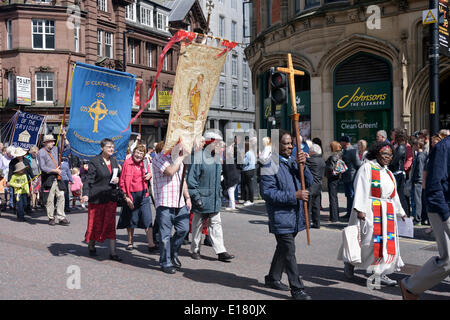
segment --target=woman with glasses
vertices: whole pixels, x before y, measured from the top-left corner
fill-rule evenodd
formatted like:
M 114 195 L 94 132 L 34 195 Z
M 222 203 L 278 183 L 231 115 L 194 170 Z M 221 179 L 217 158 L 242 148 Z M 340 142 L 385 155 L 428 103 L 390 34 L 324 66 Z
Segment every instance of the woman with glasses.
M 391 161 L 393 156 L 392 148 L 387 142 L 378 142 L 372 146 L 367 154 L 367 160 L 357 172 L 354 183 L 355 191 L 355 196 L 348 226 L 355 225 L 360 226 L 361 263 L 351 263 L 343 257 L 343 244 L 339 252 L 339 259 L 344 261 L 344 274 L 349 279 L 353 279 L 354 267 L 365 269 L 370 273 L 374 273 L 376 278 L 380 280 L 380 284 L 391 286 L 397 283 L 386 276 L 399 270 L 404 264 L 400 256 L 399 242 L 396 215 L 404 220 L 406 216 L 399 199 L 395 177 L 387 167 Z
M 101 153 L 92 159 L 89 163 L 89 169 L 87 174 L 86 181 L 83 185 L 83 201 L 88 204 L 88 223 L 85 235 L 85 240 L 88 244 L 88 248 L 90 256 L 97 256 L 95 246 L 96 242 L 103 242 L 109 239 L 110 256 L 110 260 L 119 261 L 123 260 L 116 254 L 115 246 L 116 248 L 116 213 L 117 203 L 113 196 L 114 190 L 118 188 L 119 179 L 118 174 L 119 167 L 116 159 L 113 155 L 115 151 L 114 148 L 114 143 L 111 139 L 105 138 L 100 143 L 101 149 Z

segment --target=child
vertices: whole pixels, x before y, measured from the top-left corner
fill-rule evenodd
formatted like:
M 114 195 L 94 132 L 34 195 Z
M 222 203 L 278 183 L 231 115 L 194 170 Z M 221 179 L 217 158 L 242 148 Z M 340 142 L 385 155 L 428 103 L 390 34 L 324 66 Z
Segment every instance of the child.
M 3 172 L 4 171 L 0 169 L 0 211 L 6 211 L 6 203 L 5 188 L 7 184 L 6 179 L 4 176 Z
M 30 193 L 28 177 L 25 171 L 27 168 L 23 162 L 19 162 L 15 165 L 13 174 L 9 182 L 9 186 L 14 187 L 14 195 L 16 195 L 16 209 L 18 221 L 22 222 L 26 221 L 24 217 L 25 211 L 26 206 L 27 207 L 27 200 Z
M 72 205 L 75 209 L 76 200 L 79 199 L 83 208 L 85 208 L 84 202 L 81 196 L 81 192 L 83 184 L 81 180 L 80 174 L 80 170 L 77 168 L 73 168 L 72 170 L 72 174 L 73 182 L 69 184 L 71 184 L 71 185 L 70 189 L 72 193 Z

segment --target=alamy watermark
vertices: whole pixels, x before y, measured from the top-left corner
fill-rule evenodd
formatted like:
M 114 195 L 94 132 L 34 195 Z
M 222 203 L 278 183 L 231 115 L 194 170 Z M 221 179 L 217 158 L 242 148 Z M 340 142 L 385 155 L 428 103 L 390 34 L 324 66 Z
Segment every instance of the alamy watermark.
M 66 273 L 70 275 L 67 279 L 66 282 L 66 287 L 71 290 L 76 289 L 78 290 L 81 289 L 81 270 L 79 266 L 75 265 L 71 265 L 67 268 Z

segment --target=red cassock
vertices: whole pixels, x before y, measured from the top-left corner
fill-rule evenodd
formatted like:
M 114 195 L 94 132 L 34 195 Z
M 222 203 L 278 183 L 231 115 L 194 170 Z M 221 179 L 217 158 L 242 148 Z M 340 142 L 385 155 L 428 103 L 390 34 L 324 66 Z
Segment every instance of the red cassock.
M 116 214 L 117 202 L 109 202 L 102 204 L 96 204 L 88 203 L 88 223 L 87 230 L 85 236 L 85 241 L 87 242 L 91 241 L 102 242 L 106 239 L 116 240 Z

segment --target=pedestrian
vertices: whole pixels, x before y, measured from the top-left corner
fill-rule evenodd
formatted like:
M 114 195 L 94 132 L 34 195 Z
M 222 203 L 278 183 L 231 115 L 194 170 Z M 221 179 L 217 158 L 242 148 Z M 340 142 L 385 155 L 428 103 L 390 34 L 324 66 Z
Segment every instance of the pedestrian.
M 331 154 L 326 161 L 325 174 L 327 178 L 327 182 L 329 198 L 329 205 L 330 215 L 329 220 L 332 222 L 339 222 L 339 215 L 338 190 L 338 185 L 342 174 L 336 171 L 335 169 L 338 162 L 341 158 L 341 150 L 342 148 L 339 142 L 335 141 L 331 141 L 330 146 Z
M 150 203 L 149 182 L 152 177 L 150 170 L 150 162 L 145 158 L 146 150 L 145 145 L 139 144 L 133 149 L 132 155 L 129 159 L 125 160 L 122 166 L 122 170 L 120 180 L 120 187 L 125 195 L 126 205 L 123 206 L 117 227 L 117 229 L 127 228 L 128 240 L 127 250 L 132 250 L 135 248 L 133 239 L 134 229 L 139 228 L 145 230 L 147 238 L 149 252 L 155 252 L 157 248 L 153 241 L 152 218 L 152 213 Z
M 152 162 L 154 176 L 156 216 L 159 228 L 159 239 L 160 257 L 159 262 L 163 272 L 170 274 L 176 274 L 176 269 L 180 269 L 182 265 L 178 257 L 179 251 L 185 237 L 189 230 L 189 213 L 192 207 L 186 181 L 181 185 L 184 165 L 183 161 L 189 153 L 181 148 L 179 143 L 175 148 L 180 151 L 177 155 L 173 150 L 174 159 L 170 153 L 166 155 L 162 152 L 156 155 Z M 172 236 L 172 228 L 176 230 Z
M 5 190 L 7 187 L 7 181 L 5 177 L 4 176 L 3 171 L 4 170 L 0 169 L 0 211 L 6 211 L 6 207 L 7 203 L 6 201 Z
M 240 181 L 240 175 L 237 166 L 236 158 L 233 153 L 234 153 L 234 145 L 232 144 L 226 148 L 226 151 L 223 166 L 223 170 L 224 184 L 227 191 L 229 202 L 225 210 L 235 210 L 236 206 L 235 190 Z
M 406 137 L 401 129 L 396 129 L 394 133 L 395 140 L 393 140 L 393 147 L 394 145 L 393 154 L 393 158 L 389 166 L 389 170 L 393 173 L 396 180 L 396 187 L 403 209 L 407 214 L 409 205 L 405 196 L 405 192 L 406 174 L 404 165 L 406 160 Z
M 351 263 L 343 259 L 343 243 L 339 251 L 338 259 L 344 261 L 344 274 L 349 279 L 353 279 L 355 266 L 373 272 L 380 277 L 381 284 L 391 286 L 397 283 L 386 276 L 400 269 L 404 264 L 400 256 L 399 242 L 396 215 L 400 216 L 404 220 L 406 216 L 399 199 L 399 192 L 396 188 L 396 182 L 394 176 L 387 168 L 392 158 L 392 147 L 386 142 L 376 142 L 370 149 L 367 155 L 367 160 L 358 171 L 355 178 L 355 196 L 349 225 L 360 225 L 361 247 L 361 263 Z
M 414 224 L 418 224 L 421 222 L 422 208 L 423 205 L 422 200 L 422 194 L 423 174 L 427 159 L 427 157 L 423 151 L 424 145 L 423 141 L 418 140 L 413 143 L 413 149 L 416 153 L 416 156 L 414 158 L 411 173 L 411 198 L 413 199 L 414 205 L 412 212 L 413 220 Z
M 300 277 L 296 257 L 295 238 L 298 233 L 306 228 L 303 207 L 303 201 L 308 201 L 309 191 L 301 189 L 301 183 L 299 177 L 299 165 L 306 163 L 306 154 L 300 151 L 295 162 L 292 157 L 292 153 L 293 147 L 291 134 L 281 130 L 279 137 L 280 141 L 279 160 L 279 171 L 275 174 L 261 176 L 260 188 L 262 197 L 266 203 L 266 208 L 269 219 L 269 232 L 274 234 L 277 244 L 268 275 L 265 276 L 265 286 L 276 289 L 286 291 L 290 290 L 293 298 L 299 300 L 310 300 L 311 298 L 306 292 L 302 281 Z M 306 188 L 310 187 L 313 182 L 313 178 L 309 169 L 305 166 L 304 173 Z M 289 287 L 281 282 L 281 278 L 284 271 L 286 271 L 289 283 Z M 269 163 L 264 166 L 270 166 Z
M 65 197 L 64 193 L 65 187 L 61 179 L 61 166 L 58 161 L 60 152 L 59 147 L 55 147 L 55 140 L 52 134 L 45 135 L 43 141 L 44 147 L 39 150 L 38 155 L 38 161 L 41 172 L 43 195 L 44 195 L 43 200 L 45 204 L 48 218 L 49 220 L 49 225 L 54 226 L 56 223 L 55 219 L 58 219 L 58 223 L 61 225 L 66 226 L 70 224 L 66 217 L 64 210 L 65 206 Z M 64 149 L 66 150 L 70 148 L 69 142 L 65 139 Z M 55 202 L 53 201 L 56 195 L 56 218 L 54 211 Z
M 79 200 L 83 207 L 84 203 L 82 196 L 81 198 L 83 184 L 81 180 L 80 173 L 80 169 L 75 167 L 71 170 L 73 182 L 70 185 L 70 190 L 72 194 L 72 207 L 76 209 L 76 200 Z
M 23 162 L 26 168 L 25 173 L 27 177 L 29 183 L 34 176 L 31 167 L 30 162 L 25 156 L 27 153 L 27 151 L 20 147 L 15 147 L 12 153 L 13 159 L 9 163 L 8 177 L 8 181 L 10 181 L 13 173 L 15 169 L 16 163 Z M 31 205 L 30 200 L 32 199 L 27 199 L 25 209 L 26 214 L 31 215 Z M 13 206 L 15 211 L 17 210 L 16 203 L 16 199 L 17 199 L 14 189 L 11 193 L 11 197 L 13 197 Z M 28 192 L 26 197 L 30 197 L 30 193 Z
M 360 140 L 359 140 L 357 144 L 358 150 L 358 155 L 361 162 L 365 162 L 364 161 L 366 158 L 367 151 L 367 147 L 368 145 L 366 140 L 362 139 Z
M 272 154 L 272 146 L 270 137 L 265 137 L 262 139 L 263 145 L 263 151 L 259 153 L 258 161 L 263 165 L 269 162 Z
M 61 178 L 64 183 L 65 188 L 64 192 L 65 202 L 65 212 L 69 212 L 71 211 L 70 207 L 69 190 L 69 183 L 73 183 L 73 179 L 69 164 L 67 156 L 62 158 L 61 167 Z
M 119 168 L 116 158 L 112 156 L 114 153 L 114 143 L 110 138 L 106 138 L 100 141 L 101 153 L 90 160 L 86 181 L 83 185 L 83 201 L 88 204 L 88 222 L 85 237 L 85 241 L 88 245 L 89 256 L 97 256 L 95 245 L 97 241 L 102 243 L 109 239 L 109 258 L 115 261 L 119 261 L 123 260 L 116 254 L 116 218 L 117 198 L 112 195 L 117 194 L 119 180 L 118 173 Z
M 343 150 L 342 155 L 342 159 L 347 167 L 348 169 L 342 175 L 342 180 L 344 185 L 346 200 L 347 198 L 347 207 L 346 214 L 342 219 L 346 221 L 350 218 L 351 212 L 351 208 L 353 203 L 354 195 L 354 188 L 353 184 L 356 173 L 362 164 L 361 160 L 359 158 L 358 154 L 358 150 L 353 147 L 350 143 L 351 140 L 349 136 L 342 136 L 340 140 L 341 145 Z
M 309 156 L 306 161 L 306 164 L 310 171 L 313 177 L 313 184 L 309 187 L 309 191 L 308 210 L 311 217 L 311 228 L 320 229 L 320 204 L 322 188 L 322 181 L 326 164 L 322 157 L 322 151 L 319 145 L 313 143 L 309 151 Z
M 81 181 L 83 185 L 86 183 L 88 171 L 89 169 L 89 160 L 86 160 L 86 159 L 82 161 L 82 166 L 80 169 L 80 175 Z M 81 204 L 82 208 L 85 209 L 86 207 L 86 205 L 84 201 L 82 199 Z
M 378 132 L 377 130 L 376 137 L 376 142 L 385 142 L 390 143 L 390 142 L 387 138 L 387 132 L 384 130 L 379 130 Z
M 218 261 L 229 262 L 235 257 L 228 253 L 224 245 L 221 217 L 220 215 L 222 200 L 222 192 L 221 183 L 222 165 L 220 160 L 222 144 L 222 137 L 218 134 L 214 132 L 207 132 L 205 135 L 205 149 L 197 151 L 195 155 L 196 161 L 192 164 L 187 176 L 187 183 L 189 192 L 192 202 L 192 210 L 194 214 L 192 222 L 192 230 L 191 257 L 197 260 L 201 258 L 200 253 L 201 232 L 203 219 L 207 217 L 208 225 L 208 230 L 214 251 L 218 257 Z
M 242 186 L 242 199 L 244 202 L 243 206 L 250 206 L 254 204 L 254 180 L 256 169 L 256 156 L 252 148 L 250 148 L 250 144 L 247 140 L 245 143 L 245 154 L 242 172 L 242 176 L 241 180 Z
M 26 210 L 28 196 L 30 192 L 28 175 L 26 172 L 27 168 L 23 161 L 20 161 L 15 164 L 12 174 L 11 178 L 8 183 L 8 185 L 14 188 L 14 193 L 16 204 L 16 210 L 17 218 L 19 222 L 26 222 L 25 215 L 25 208 Z
M 41 185 L 41 172 L 39 166 L 37 155 L 39 150 L 37 146 L 33 146 L 29 149 L 27 157 L 25 158 L 29 160 L 31 171 L 32 169 L 33 178 L 31 182 L 31 206 L 33 210 L 37 209 L 37 205 L 39 201 L 39 196 Z
M 5 149 L 5 153 L 3 155 L 3 162 L 2 167 L 4 174 L 8 181 L 10 177 L 9 172 L 9 166 L 10 162 L 14 159 L 14 153 L 15 149 L 13 146 L 9 146 Z M 7 197 L 7 201 L 9 209 L 14 210 L 14 205 L 13 188 L 9 187 L 5 189 L 5 196 Z
M 433 229 L 438 249 L 439 255 L 431 258 L 414 274 L 401 280 L 399 283 L 402 294 L 403 300 L 415 300 L 419 298 L 420 294 L 433 287 L 450 275 L 450 207 L 450 193 L 449 189 L 450 179 L 449 171 L 450 161 L 450 137 L 448 136 L 434 146 L 430 152 L 426 181 L 426 193 L 428 209 L 428 216 Z

